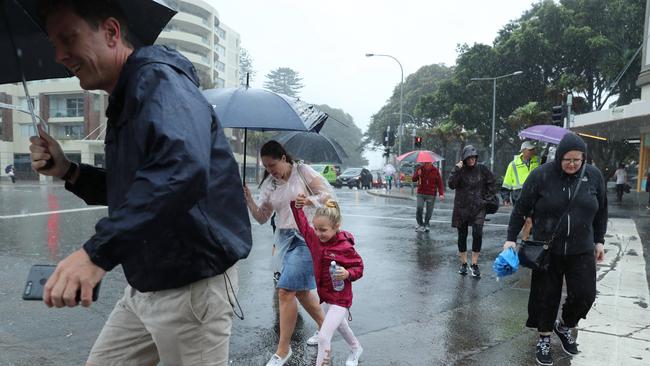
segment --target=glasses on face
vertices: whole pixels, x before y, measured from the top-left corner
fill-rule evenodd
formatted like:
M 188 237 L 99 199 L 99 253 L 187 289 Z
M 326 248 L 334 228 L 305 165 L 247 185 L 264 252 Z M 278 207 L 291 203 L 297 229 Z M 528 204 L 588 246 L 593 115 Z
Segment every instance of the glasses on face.
M 579 164 L 584 160 L 582 159 L 561 159 L 562 163 L 565 164 L 571 164 L 575 165 Z

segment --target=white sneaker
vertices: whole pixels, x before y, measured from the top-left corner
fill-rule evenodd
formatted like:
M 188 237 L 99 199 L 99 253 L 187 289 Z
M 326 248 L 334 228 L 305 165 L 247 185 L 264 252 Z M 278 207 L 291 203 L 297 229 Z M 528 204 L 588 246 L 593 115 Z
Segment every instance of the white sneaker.
M 319 337 L 319 333 L 317 330 L 311 337 L 307 339 L 306 344 L 310 346 L 317 346 L 318 344 Z
M 266 366 L 283 366 L 288 360 L 292 355 L 292 349 L 290 348 L 289 347 L 289 351 L 286 357 L 282 358 L 276 354 L 274 354 L 270 360 L 266 363 Z
M 357 366 L 361 355 L 363 353 L 363 349 L 360 345 L 356 350 L 351 350 L 346 360 L 345 366 Z
M 424 232 L 425 229 L 423 225 L 418 225 L 415 230 L 417 232 Z

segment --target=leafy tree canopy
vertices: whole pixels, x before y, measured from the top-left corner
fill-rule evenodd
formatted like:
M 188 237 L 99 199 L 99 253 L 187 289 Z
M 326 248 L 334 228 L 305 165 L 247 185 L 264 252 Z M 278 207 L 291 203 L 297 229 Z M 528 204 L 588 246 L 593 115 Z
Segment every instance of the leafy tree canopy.
M 297 71 L 287 67 L 281 67 L 266 74 L 267 79 L 264 83 L 264 88 L 279 93 L 294 97 L 298 97 L 300 89 L 304 87 L 302 83 L 302 79 Z

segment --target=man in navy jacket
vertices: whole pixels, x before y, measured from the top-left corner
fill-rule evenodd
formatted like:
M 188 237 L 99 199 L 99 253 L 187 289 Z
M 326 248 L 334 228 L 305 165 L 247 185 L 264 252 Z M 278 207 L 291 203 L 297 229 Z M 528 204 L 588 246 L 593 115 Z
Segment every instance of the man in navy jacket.
M 248 256 L 252 242 L 248 217 L 236 163 L 215 113 L 198 89 L 199 82 L 193 65 L 176 51 L 160 46 L 133 48 L 119 7 L 105 0 L 82 1 L 62 0 L 46 2 L 42 10 L 48 34 L 55 47 L 57 60 L 76 75 L 84 89 L 100 89 L 110 93 L 105 148 L 105 169 L 70 162 L 56 140 L 41 131 L 41 137 L 31 137 L 32 167 L 40 173 L 65 179 L 66 188 L 90 204 L 108 206 L 108 215 L 97 223 L 96 232 L 82 247 L 60 262 L 45 288 L 44 301 L 49 307 L 77 306 L 76 291 L 81 289 L 81 304 L 89 307 L 93 288 L 108 271 L 121 264 L 129 285 L 107 321 L 90 354 L 88 364 L 175 364 L 227 364 L 233 300 L 238 287 L 237 261 Z

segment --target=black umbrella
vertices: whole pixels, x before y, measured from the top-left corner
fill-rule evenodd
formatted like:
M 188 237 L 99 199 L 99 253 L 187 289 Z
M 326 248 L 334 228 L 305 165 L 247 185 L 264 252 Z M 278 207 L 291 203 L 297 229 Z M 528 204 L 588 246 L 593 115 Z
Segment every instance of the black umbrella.
M 44 26 L 37 17 L 37 6 L 38 0 L 0 0 L 0 51 L 3 56 L 0 60 L 0 84 L 20 82 L 24 81 L 69 77 L 73 75 L 62 66 L 56 63 L 54 49 L 46 35 Z M 127 21 L 129 33 L 134 41 L 136 47 L 153 44 L 162 30 L 176 12 L 158 1 L 150 0 L 121 0 L 120 2 Z M 17 51 L 20 53 L 18 62 L 16 57 Z
M 35 130 L 38 131 L 36 118 L 27 87 L 26 81 L 67 77 L 72 76 L 65 68 L 56 63 L 54 49 L 44 30 L 44 25 L 40 23 L 37 14 L 37 6 L 38 0 L 0 0 L 0 53 L 0 84 L 22 82 L 28 100 L 28 104 Z M 153 44 L 160 32 L 176 12 L 163 4 L 153 0 L 121 0 L 120 5 L 126 18 L 130 34 L 136 47 Z
M 243 178 L 245 182 L 247 130 L 270 131 L 310 131 L 317 132 L 321 129 L 328 117 L 327 113 L 322 112 L 314 106 L 295 98 L 267 90 L 243 87 L 235 88 L 221 88 L 206 90 L 204 94 L 209 103 L 213 105 L 222 127 L 231 128 L 244 128 L 244 145 Z
M 339 144 L 323 135 L 311 132 L 302 132 L 295 131 L 280 134 L 273 139 L 281 143 L 292 156 L 298 158 L 314 163 L 342 163 L 342 158 L 347 158 L 348 156 Z

